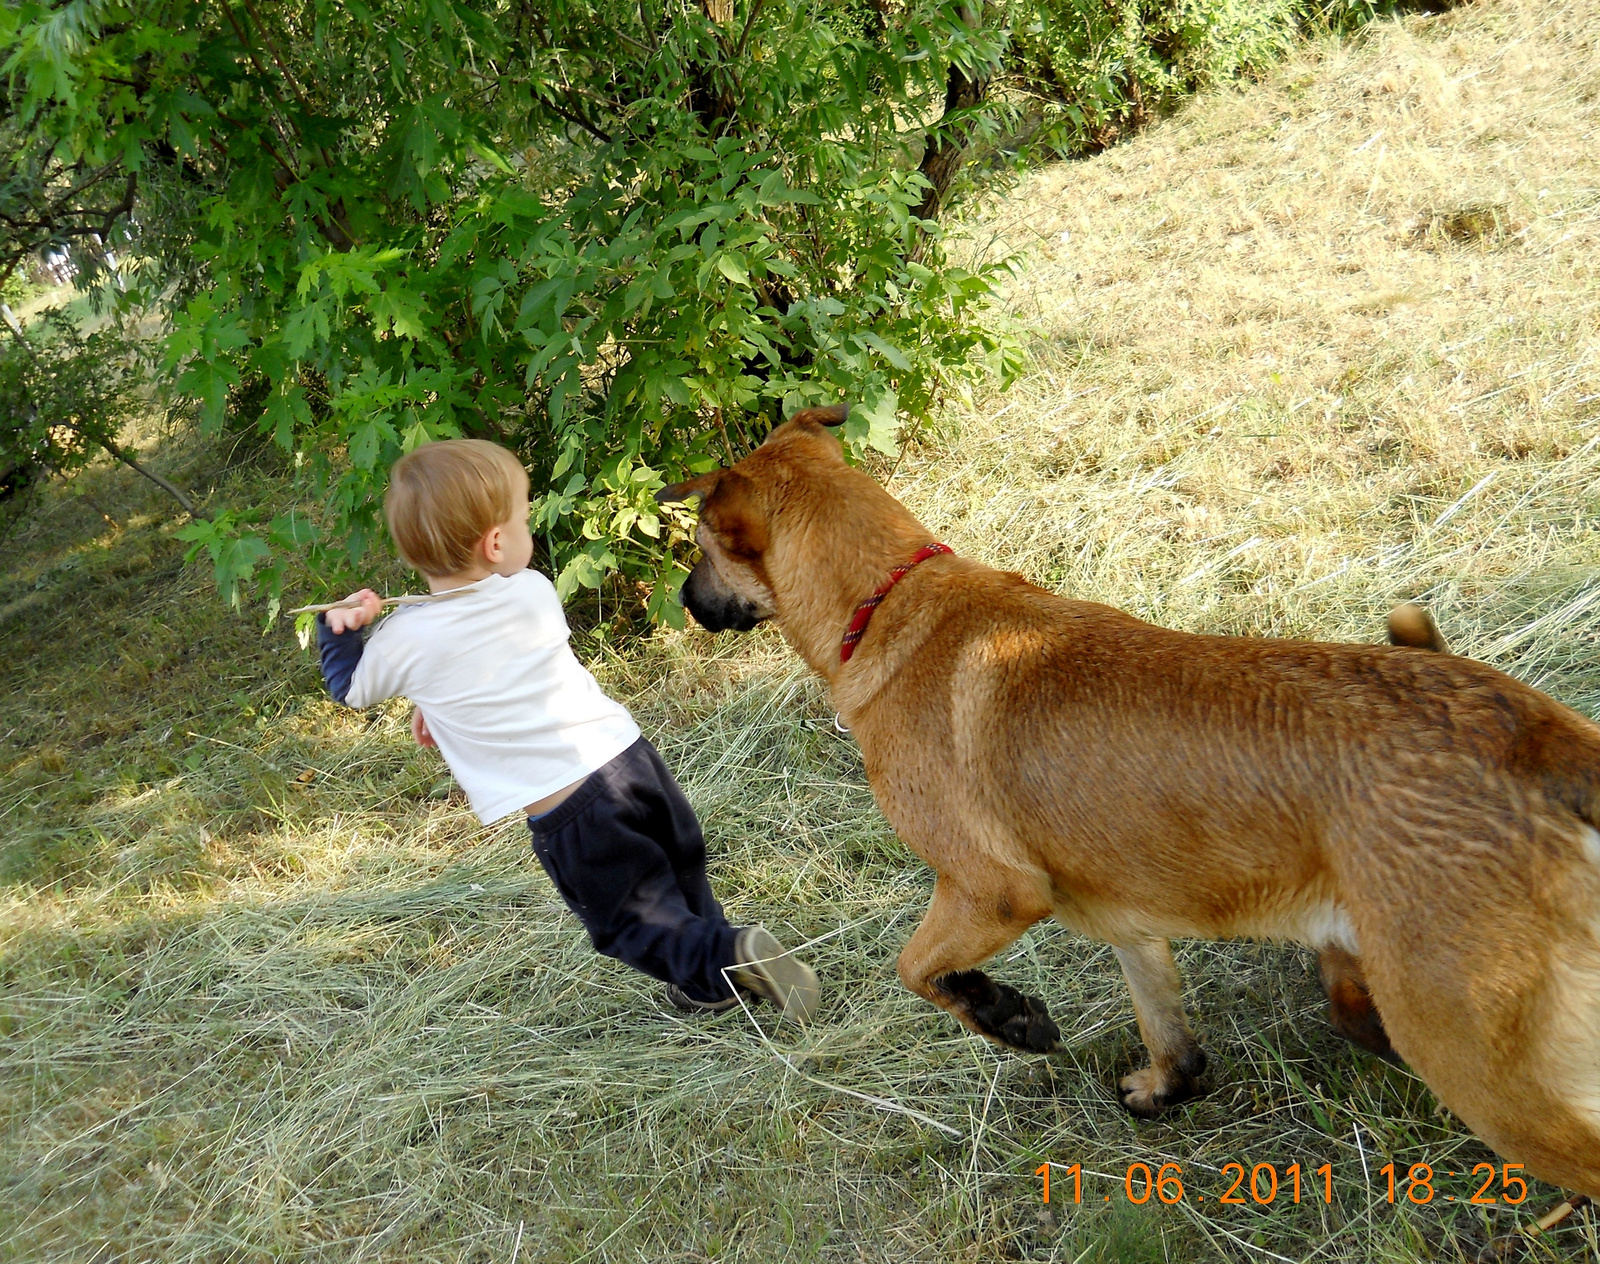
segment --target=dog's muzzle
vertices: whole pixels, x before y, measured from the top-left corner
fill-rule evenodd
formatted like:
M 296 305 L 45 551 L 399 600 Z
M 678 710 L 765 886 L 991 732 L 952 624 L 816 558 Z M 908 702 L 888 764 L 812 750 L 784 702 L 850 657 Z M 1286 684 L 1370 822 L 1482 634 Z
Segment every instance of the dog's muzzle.
M 703 628 L 714 633 L 729 630 L 744 632 L 754 629 L 765 617 L 756 605 L 724 586 L 710 563 L 703 558 L 692 570 L 682 589 L 683 604 Z

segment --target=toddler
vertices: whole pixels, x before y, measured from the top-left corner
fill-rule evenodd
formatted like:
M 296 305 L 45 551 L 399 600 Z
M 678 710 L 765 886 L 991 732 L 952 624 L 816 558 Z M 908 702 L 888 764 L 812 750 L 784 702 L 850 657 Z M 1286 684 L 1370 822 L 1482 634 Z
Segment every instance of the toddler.
M 322 673 L 334 699 L 356 708 L 401 695 L 413 701 L 412 731 L 420 744 L 437 746 L 484 825 L 518 811 L 526 815 L 538 859 L 569 907 L 586 928 L 596 949 L 666 983 L 669 1001 L 684 1011 L 717 1011 L 738 1004 L 735 988 L 773 1002 L 786 1018 L 808 1020 L 821 997 L 816 976 L 760 926 L 732 927 L 709 889 L 702 829 L 683 792 L 624 706 L 607 697 L 570 649 L 568 626 L 550 579 L 528 568 L 532 556 L 527 474 L 509 451 L 487 441 L 454 439 L 421 445 L 395 464 L 384 512 L 400 556 L 425 577 L 431 592 L 451 598 L 400 608 L 364 638 L 359 630 L 379 617 L 382 602 L 369 588 L 352 595 L 361 604 L 318 615 Z

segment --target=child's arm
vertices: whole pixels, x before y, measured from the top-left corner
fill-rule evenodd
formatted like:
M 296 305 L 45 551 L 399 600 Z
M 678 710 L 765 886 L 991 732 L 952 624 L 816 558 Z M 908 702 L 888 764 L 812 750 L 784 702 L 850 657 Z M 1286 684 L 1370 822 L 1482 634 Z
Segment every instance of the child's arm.
M 362 604 L 355 607 L 333 610 L 317 616 L 318 645 L 323 677 L 331 695 L 341 703 L 346 701 L 353 677 L 362 657 L 365 641 L 359 630 L 377 618 L 382 610 L 382 599 L 369 588 L 351 595 L 350 600 L 360 600 Z

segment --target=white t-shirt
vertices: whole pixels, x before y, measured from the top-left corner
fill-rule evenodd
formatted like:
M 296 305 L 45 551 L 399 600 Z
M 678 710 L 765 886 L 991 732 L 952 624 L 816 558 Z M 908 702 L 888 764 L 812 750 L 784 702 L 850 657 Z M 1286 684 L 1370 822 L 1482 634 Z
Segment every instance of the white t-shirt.
M 634 744 L 641 732 L 625 707 L 606 696 L 569 647 L 570 631 L 552 583 L 538 571 L 525 570 L 509 578 L 493 574 L 458 591 L 461 595 L 436 603 L 402 607 L 379 624 L 368 639 L 344 701 L 352 707 L 367 707 L 393 696 L 406 696 L 421 710 L 445 760 L 481 821 L 488 825 L 588 775 Z

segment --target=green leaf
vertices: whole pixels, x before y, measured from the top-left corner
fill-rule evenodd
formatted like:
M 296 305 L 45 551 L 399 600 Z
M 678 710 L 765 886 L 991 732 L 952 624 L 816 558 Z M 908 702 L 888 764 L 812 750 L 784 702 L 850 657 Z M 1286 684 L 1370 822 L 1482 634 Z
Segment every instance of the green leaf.
M 391 329 L 396 337 L 419 338 L 424 335 L 425 327 L 423 318 L 424 306 L 417 296 L 397 285 L 373 295 L 367 305 L 381 328 Z
M 823 199 L 809 191 L 788 187 L 782 172 L 774 171 L 765 176 L 759 185 L 758 200 L 762 206 L 775 206 L 788 204 L 823 205 Z
M 284 549 L 301 548 L 314 542 L 318 537 L 313 523 L 305 514 L 292 511 L 274 517 L 268 528 L 268 538 L 273 546 Z
M 270 434 L 276 446 L 286 452 L 294 451 L 296 427 L 309 428 L 312 424 L 312 416 L 302 388 L 295 386 L 276 391 L 269 397 L 258 426 L 263 433 Z
M 558 598 L 564 601 L 581 587 L 598 588 L 608 573 L 616 567 L 616 558 L 602 541 L 589 544 L 583 551 L 574 555 L 562 570 L 556 584 Z
M 887 359 L 892 366 L 904 372 L 911 371 L 912 366 L 908 357 L 897 347 L 873 332 L 867 331 L 855 336 L 858 342 L 877 351 Z
M 306 359 L 315 344 L 327 341 L 330 335 L 329 315 L 324 300 L 317 300 L 290 313 L 282 328 L 283 342 L 291 357 L 297 360 Z
M 240 382 L 240 375 L 232 365 L 226 362 L 209 363 L 200 359 L 192 362 L 179 378 L 179 387 L 184 393 L 200 399 L 202 428 L 208 432 L 214 432 L 222 426 L 225 419 L 228 390 Z
M 349 437 L 348 446 L 351 463 L 359 470 L 371 470 L 375 468 L 380 452 L 386 443 L 397 442 L 398 436 L 393 426 L 387 421 L 379 417 L 360 420 L 354 426 Z
M 716 267 L 727 279 L 739 286 L 747 286 L 749 282 L 749 273 L 745 266 L 736 257 L 729 254 L 723 253 L 716 258 Z
M 681 630 L 686 626 L 685 612 L 681 602 L 681 589 L 689 572 L 677 564 L 669 562 L 665 570 L 658 574 L 652 586 L 647 602 L 647 614 L 654 621 Z
M 846 424 L 846 439 L 864 443 L 889 457 L 894 457 L 899 455 L 898 430 L 898 397 L 893 390 L 881 387 L 871 393 L 863 403 L 852 408 Z

